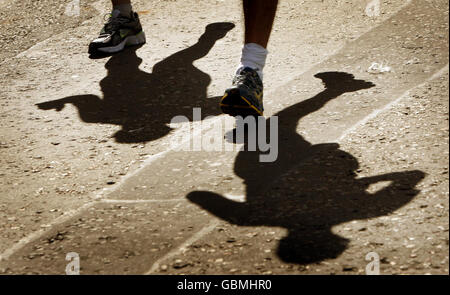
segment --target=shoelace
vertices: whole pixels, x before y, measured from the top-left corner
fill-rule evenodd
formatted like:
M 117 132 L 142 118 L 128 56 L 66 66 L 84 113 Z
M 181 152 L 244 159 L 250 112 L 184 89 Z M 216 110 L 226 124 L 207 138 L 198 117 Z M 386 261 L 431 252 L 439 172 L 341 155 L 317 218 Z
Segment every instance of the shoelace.
M 131 20 L 130 19 L 122 16 L 120 15 L 116 17 L 113 18 L 111 14 L 110 13 L 105 15 L 105 16 L 109 16 L 108 20 L 105 24 L 105 32 L 107 33 L 111 33 L 116 30 L 119 29 L 122 24 L 127 23 Z
M 235 78 L 234 84 L 238 85 L 239 84 L 243 84 L 250 87 L 252 84 L 256 83 L 254 80 L 254 79 L 251 72 L 247 71 L 243 72 L 242 70 Z M 251 85 L 248 84 L 250 83 Z

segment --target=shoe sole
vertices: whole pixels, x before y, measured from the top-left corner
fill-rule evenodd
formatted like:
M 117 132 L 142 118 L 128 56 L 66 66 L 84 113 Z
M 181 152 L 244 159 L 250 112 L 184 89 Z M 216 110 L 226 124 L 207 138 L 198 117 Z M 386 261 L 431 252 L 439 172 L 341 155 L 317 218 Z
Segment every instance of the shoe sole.
M 263 116 L 263 112 L 259 110 L 250 103 L 245 97 L 241 96 L 231 93 L 231 97 L 233 102 L 236 102 L 232 104 L 223 104 L 224 99 L 228 97 L 230 93 L 226 92 L 224 96 L 223 96 L 219 105 L 223 113 L 227 114 L 234 117 L 237 116 Z
M 123 50 L 125 47 L 130 46 L 140 45 L 146 43 L 146 39 L 145 34 L 143 31 L 139 33 L 138 34 L 126 37 L 122 42 L 115 46 L 98 48 L 97 51 L 105 53 L 116 53 Z

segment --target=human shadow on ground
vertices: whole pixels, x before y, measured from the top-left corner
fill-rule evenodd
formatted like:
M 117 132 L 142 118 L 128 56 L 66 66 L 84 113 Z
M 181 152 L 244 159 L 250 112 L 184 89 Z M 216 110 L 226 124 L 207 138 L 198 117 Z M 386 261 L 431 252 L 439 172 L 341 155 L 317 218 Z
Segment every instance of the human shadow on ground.
M 192 108 L 199 107 L 202 111 L 202 117 L 221 114 L 217 98 L 207 98 L 207 88 L 211 80 L 210 76 L 194 66 L 193 62 L 207 55 L 217 41 L 225 36 L 227 32 L 234 28 L 234 23 L 214 23 L 208 25 L 197 43 L 168 57 L 154 65 L 152 72 L 148 73 L 139 69 L 142 59 L 136 56 L 137 47 L 129 48 L 118 54 L 113 55 L 105 66 L 109 74 L 100 83 L 103 94 L 103 99 L 95 95 L 78 95 L 36 104 L 40 109 L 47 110 L 54 109 L 58 111 L 62 110 L 65 104 L 72 104 L 78 108 L 80 117 L 84 122 L 120 125 L 123 128 L 113 135 L 117 142 L 124 143 L 135 143 L 156 140 L 168 134 L 172 129 L 167 126 L 175 116 L 184 116 L 192 120 Z
M 188 194 L 187 198 L 202 208 L 230 223 L 242 226 L 259 226 L 282 227 L 288 230 L 288 235 L 280 241 L 277 254 L 285 262 L 305 264 L 338 257 L 347 247 L 349 240 L 331 232 L 333 226 L 354 220 L 372 218 L 388 214 L 408 203 L 419 192 L 414 188 L 426 175 L 420 171 L 407 171 L 390 173 L 371 177 L 357 178 L 356 172 L 360 166 L 357 159 L 350 154 L 340 149 L 337 143 L 311 144 L 296 132 L 298 121 L 305 116 L 319 109 L 331 100 L 343 94 L 373 87 L 372 83 L 355 79 L 353 75 L 341 72 L 325 72 L 314 75 L 323 81 L 325 89 L 315 96 L 286 108 L 274 115 L 279 119 L 279 145 L 278 159 L 273 162 L 264 163 L 259 161 L 260 151 L 248 151 L 246 141 L 243 149 L 237 156 L 234 167 L 235 174 L 243 179 L 246 186 L 246 199 L 244 203 L 232 201 L 216 193 L 204 191 L 195 191 Z M 372 193 L 367 192 L 369 185 L 386 181 L 385 186 Z M 265 130 L 269 130 L 271 118 L 267 120 Z

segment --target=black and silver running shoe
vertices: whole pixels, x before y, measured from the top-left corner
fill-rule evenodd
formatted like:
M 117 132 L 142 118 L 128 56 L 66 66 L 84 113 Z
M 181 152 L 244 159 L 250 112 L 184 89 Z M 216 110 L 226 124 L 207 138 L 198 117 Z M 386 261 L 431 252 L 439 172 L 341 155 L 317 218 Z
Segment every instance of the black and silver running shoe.
M 220 105 L 223 112 L 232 116 L 249 116 L 247 115 L 263 116 L 263 84 L 256 70 L 246 67 L 236 74 L 233 80 L 233 85 L 225 91 L 225 93 L 221 100 Z
M 146 41 L 145 35 L 139 20 L 138 14 L 134 12 L 129 16 L 121 15 L 119 10 L 114 10 L 111 14 L 106 24 L 105 24 L 98 37 L 89 44 L 89 54 L 104 53 L 115 53 L 121 51 L 127 46 L 144 44 Z

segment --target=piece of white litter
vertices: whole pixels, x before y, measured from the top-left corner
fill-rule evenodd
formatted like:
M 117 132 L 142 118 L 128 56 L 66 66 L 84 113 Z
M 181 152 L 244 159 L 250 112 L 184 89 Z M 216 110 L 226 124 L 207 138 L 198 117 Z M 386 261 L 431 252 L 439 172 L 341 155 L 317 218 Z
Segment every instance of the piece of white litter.
M 405 65 L 415 64 L 419 64 L 420 62 L 420 61 L 417 57 L 413 57 L 415 58 L 409 60 L 405 62 Z
M 368 68 L 367 72 L 375 74 L 390 72 L 391 72 L 392 68 L 386 65 L 384 65 L 381 63 L 373 62 L 369 68 Z

